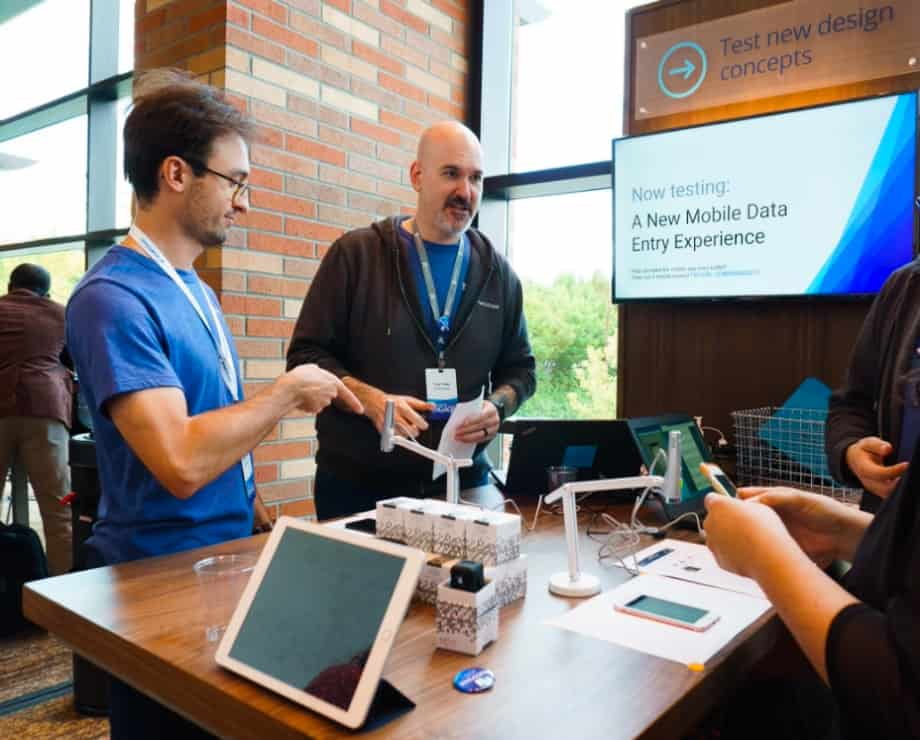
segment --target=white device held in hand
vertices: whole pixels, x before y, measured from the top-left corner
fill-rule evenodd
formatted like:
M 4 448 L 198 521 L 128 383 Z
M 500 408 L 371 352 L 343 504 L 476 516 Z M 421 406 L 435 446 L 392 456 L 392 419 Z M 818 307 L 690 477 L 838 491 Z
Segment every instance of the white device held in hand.
M 622 603 L 615 603 L 613 607 L 616 611 L 703 633 L 719 620 L 718 616 L 707 610 L 643 594 Z
M 700 469 L 712 485 L 715 492 L 726 496 L 737 497 L 737 489 L 729 477 L 715 463 L 703 462 L 700 465 Z

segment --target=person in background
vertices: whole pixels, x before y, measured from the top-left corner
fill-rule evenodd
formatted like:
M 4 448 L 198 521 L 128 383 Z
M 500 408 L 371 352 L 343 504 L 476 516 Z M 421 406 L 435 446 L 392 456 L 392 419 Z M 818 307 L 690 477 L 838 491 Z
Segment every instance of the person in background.
M 0 488 L 5 481 L 13 461 L 18 460 L 24 467 L 33 488 L 42 518 L 50 575 L 67 573 L 72 567 L 72 548 L 70 510 L 60 501 L 70 490 L 69 453 L 69 436 L 73 399 L 72 373 L 66 365 L 64 307 L 50 299 L 51 275 L 39 265 L 24 263 L 16 267 L 10 275 L 7 295 L 0 297 Z
M 535 363 L 528 338 L 520 281 L 507 261 L 480 231 L 469 227 L 481 204 L 482 156 L 479 142 L 471 131 L 457 122 L 442 122 L 423 132 L 409 176 L 418 198 L 414 217 L 385 219 L 346 234 L 331 246 L 312 282 L 295 327 L 287 355 L 288 369 L 312 362 L 340 377 L 364 404 L 364 418 L 333 410 L 319 418 L 315 498 L 317 517 L 322 520 L 373 508 L 377 500 L 397 495 L 421 496 L 441 493 L 445 480 L 432 481 L 431 463 L 399 448 L 390 454 L 381 453 L 379 440 L 386 400 L 393 400 L 395 430 L 435 449 L 454 404 L 487 394 L 481 411 L 456 428 L 456 441 L 475 445 L 474 467 L 460 470 L 462 488 L 485 484 L 489 465 L 483 449 L 497 435 L 501 422 L 536 391 Z
M 825 443 L 829 467 L 833 477 L 844 484 L 864 488 L 861 508 L 874 512 L 896 487 L 906 468 L 920 434 L 920 313 L 920 263 L 916 260 L 891 274 L 872 304 L 857 339 L 843 385 L 831 396 L 825 434 Z
M 257 504 L 251 451 L 285 415 L 297 409 L 318 415 L 333 402 L 345 413 L 363 413 L 360 403 L 338 378 L 314 365 L 299 366 L 245 401 L 233 339 L 213 291 L 199 279 L 193 263 L 206 249 L 223 245 L 236 219 L 247 212 L 250 122 L 215 89 L 176 73 L 158 72 L 142 77 L 135 89 L 135 100 L 124 127 L 125 173 L 133 188 L 138 208 L 128 236 L 89 270 L 75 290 L 67 306 L 67 341 L 93 418 L 101 489 L 98 518 L 88 542 L 91 564 L 111 564 L 213 544 L 250 535 L 255 527 L 270 526 L 265 510 Z M 113 738 L 207 737 L 203 731 L 114 678 L 111 683 L 111 732 Z

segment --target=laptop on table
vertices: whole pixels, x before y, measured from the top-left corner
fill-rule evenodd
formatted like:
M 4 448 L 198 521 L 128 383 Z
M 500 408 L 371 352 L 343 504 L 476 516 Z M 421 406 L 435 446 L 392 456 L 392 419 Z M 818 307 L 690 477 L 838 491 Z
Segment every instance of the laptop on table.
M 542 496 L 548 492 L 547 468 L 551 466 L 573 466 L 578 472 L 578 480 L 627 477 L 638 475 L 642 463 L 627 422 L 623 420 L 594 420 L 516 419 L 503 423 L 502 432 L 514 435 L 503 490 L 506 495 L 523 496 Z

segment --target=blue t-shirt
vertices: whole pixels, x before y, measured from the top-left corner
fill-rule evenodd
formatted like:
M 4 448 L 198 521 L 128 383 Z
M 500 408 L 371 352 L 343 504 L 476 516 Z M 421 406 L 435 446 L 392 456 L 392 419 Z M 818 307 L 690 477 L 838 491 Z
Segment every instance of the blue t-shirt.
M 439 307 L 443 313 L 457 252 L 457 244 L 445 245 L 424 240 L 428 256 Z M 438 317 L 433 316 L 421 266 L 421 261 L 412 235 L 401 226 L 399 230 L 408 251 L 409 262 L 422 308 L 424 324 L 435 347 L 439 336 Z M 464 233 L 462 239 L 463 257 L 458 286 L 450 315 L 451 334 L 455 331 L 457 312 L 465 287 L 469 264 L 470 252 L 469 240 Z
M 84 276 L 67 305 L 67 344 L 93 417 L 98 469 L 102 494 L 92 537 L 88 540 L 109 564 L 210 545 L 251 534 L 254 482 L 244 481 L 241 463 L 237 463 L 186 500 L 175 497 L 158 482 L 127 444 L 107 414 L 105 403 L 120 394 L 161 387 L 178 387 L 184 392 L 190 416 L 230 405 L 234 400 L 222 379 L 216 344 L 186 296 L 151 259 L 122 246 L 115 246 Z M 207 301 L 218 306 L 212 290 L 201 283 L 194 271 L 177 271 L 192 292 L 213 329 L 213 317 Z M 217 309 L 237 367 L 239 363 L 228 327 Z

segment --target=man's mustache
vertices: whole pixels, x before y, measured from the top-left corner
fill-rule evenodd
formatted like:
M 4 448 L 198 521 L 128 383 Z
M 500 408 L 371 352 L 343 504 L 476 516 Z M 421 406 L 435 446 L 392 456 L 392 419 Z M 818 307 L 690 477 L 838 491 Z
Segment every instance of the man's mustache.
M 457 197 L 451 197 L 445 204 L 445 208 L 462 208 L 468 211 L 472 210 L 471 204 L 468 200 Z

